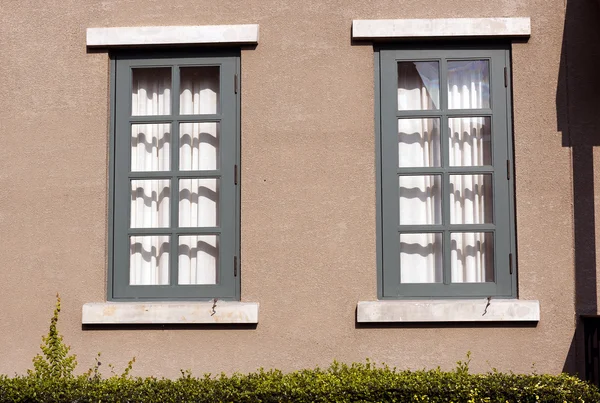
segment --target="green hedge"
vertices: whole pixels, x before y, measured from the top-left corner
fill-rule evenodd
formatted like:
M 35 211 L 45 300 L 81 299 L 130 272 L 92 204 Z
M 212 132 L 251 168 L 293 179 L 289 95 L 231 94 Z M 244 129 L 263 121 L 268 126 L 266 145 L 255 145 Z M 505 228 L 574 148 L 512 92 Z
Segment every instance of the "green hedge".
M 595 387 L 567 375 L 522 375 L 495 373 L 481 375 L 465 373 L 461 371 L 444 372 L 439 370 L 427 371 L 399 371 L 366 363 L 349 366 L 334 364 L 326 370 L 316 369 L 283 374 L 279 371 L 260 371 L 246 375 L 235 374 L 230 376 L 195 378 L 186 373 L 177 380 L 115 376 L 105 379 L 96 378 L 86 375 L 68 378 L 37 378 L 33 375 L 11 378 L 0 378 L 0 402 L 225 402 L 451 402 L 600 402 L 600 395 Z
M 23 376 L 8 377 L 0 374 L 0 403 L 39 402 L 43 403 L 66 402 L 74 403 L 101 402 L 179 403 L 184 402 L 307 402 L 486 402 L 490 403 L 525 402 L 600 402 L 600 393 L 596 387 L 568 375 L 527 375 L 505 374 L 495 371 L 485 374 L 469 374 L 468 369 L 470 353 L 466 362 L 459 361 L 455 370 L 446 372 L 440 370 L 422 371 L 400 371 L 384 366 L 376 366 L 370 363 L 346 365 L 335 363 L 326 369 L 304 370 L 285 374 L 277 370 L 257 372 L 245 375 L 239 374 L 197 378 L 184 371 L 178 380 L 130 377 L 134 358 L 123 373 L 102 379 L 99 356 L 95 366 L 82 375 L 74 376 L 77 362 L 57 330 L 61 299 L 57 297 L 57 302 L 47 335 L 42 338 L 41 353 L 33 359 L 33 369 Z

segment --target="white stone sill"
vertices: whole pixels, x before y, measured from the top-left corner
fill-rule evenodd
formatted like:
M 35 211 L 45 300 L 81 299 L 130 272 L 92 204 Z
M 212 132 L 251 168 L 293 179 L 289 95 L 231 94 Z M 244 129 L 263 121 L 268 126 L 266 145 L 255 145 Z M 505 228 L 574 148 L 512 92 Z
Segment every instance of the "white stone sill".
M 192 44 L 258 44 L 259 24 L 245 24 L 243 25 L 216 25 L 194 26 L 155 26 L 133 27 L 113 27 L 87 28 L 86 41 L 88 47 L 135 46 Z
M 82 324 L 87 325 L 112 324 L 254 324 L 258 323 L 259 303 L 252 302 L 218 301 L 196 302 L 115 302 L 85 303 L 82 308 Z
M 486 37 L 499 37 L 528 38 L 531 34 L 531 23 L 529 17 L 519 17 L 517 18 L 450 18 L 428 19 L 398 19 L 376 20 L 353 20 L 352 29 L 352 37 L 359 40 L 429 38 L 463 38 Z
M 428 300 L 399 300 L 359 301 L 357 308 L 357 322 L 362 323 L 397 322 L 413 323 L 418 322 L 538 322 L 540 318 L 540 310 L 539 301 L 533 300 L 503 299 L 489 299 L 484 299 Z

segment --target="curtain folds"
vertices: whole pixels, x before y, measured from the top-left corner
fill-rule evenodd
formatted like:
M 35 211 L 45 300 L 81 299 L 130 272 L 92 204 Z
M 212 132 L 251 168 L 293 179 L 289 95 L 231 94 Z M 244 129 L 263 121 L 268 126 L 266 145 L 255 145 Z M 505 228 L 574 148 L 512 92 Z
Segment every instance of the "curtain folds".
M 476 166 L 491 165 L 490 117 L 459 117 L 440 122 L 439 118 L 399 118 L 398 123 L 398 155 L 399 167 L 441 167 L 441 154 L 440 123 L 449 127 L 449 166 Z M 425 225 L 442 224 L 442 196 L 441 175 L 411 175 L 399 175 L 399 210 L 400 225 Z M 450 198 L 450 224 L 477 224 L 492 223 L 492 177 L 488 174 L 456 174 L 449 177 L 450 185 L 444 198 Z M 480 232 L 453 232 L 450 237 L 451 282 L 480 282 L 493 281 L 493 234 Z M 443 281 L 442 256 L 443 245 L 441 233 L 402 233 L 400 237 L 401 283 L 439 283 Z M 448 62 L 448 109 L 489 109 L 489 73 L 487 61 Z M 424 110 L 439 109 L 438 100 L 437 62 L 419 62 L 415 63 L 399 62 L 399 72 L 398 105 L 400 110 Z
M 172 196 L 172 179 L 140 179 L 131 181 L 130 228 L 215 227 L 219 225 L 219 178 L 180 179 L 178 183 L 179 193 Z M 185 235 L 172 240 L 170 235 L 142 235 L 130 237 L 130 285 L 166 285 L 170 283 L 170 251 L 172 242 L 177 242 L 178 284 L 215 284 L 219 281 L 217 276 L 219 239 L 217 235 Z M 139 172 L 219 170 L 219 122 L 198 122 L 179 123 L 179 166 L 172 166 L 171 135 L 173 129 L 170 123 L 133 124 L 131 134 L 131 171 Z M 218 114 L 219 67 L 187 67 L 180 69 L 180 115 Z M 132 116 L 154 116 L 171 114 L 171 68 L 140 68 L 133 71 Z M 171 222 L 171 202 L 178 203 L 179 211 L 178 222 Z

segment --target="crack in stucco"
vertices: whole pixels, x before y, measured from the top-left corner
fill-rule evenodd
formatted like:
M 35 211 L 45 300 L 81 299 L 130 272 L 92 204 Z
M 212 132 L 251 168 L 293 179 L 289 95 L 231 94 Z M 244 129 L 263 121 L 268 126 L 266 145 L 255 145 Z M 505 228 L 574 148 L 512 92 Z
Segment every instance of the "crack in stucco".
M 213 300 L 213 304 L 211 308 L 211 316 L 214 316 L 216 313 L 216 309 L 215 309 L 217 306 L 217 298 L 214 298 Z
M 491 305 L 491 301 L 492 297 L 490 296 L 488 297 L 487 298 L 487 303 L 484 309 L 484 311 L 482 315 L 483 316 L 485 316 L 487 312 L 488 307 Z

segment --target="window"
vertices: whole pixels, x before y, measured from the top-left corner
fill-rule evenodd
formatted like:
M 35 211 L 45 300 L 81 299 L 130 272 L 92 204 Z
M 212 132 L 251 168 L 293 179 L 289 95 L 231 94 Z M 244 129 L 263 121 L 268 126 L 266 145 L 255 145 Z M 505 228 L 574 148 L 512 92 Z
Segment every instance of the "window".
M 380 298 L 389 298 L 516 297 L 514 242 L 511 123 L 510 118 L 509 52 L 507 47 L 463 48 L 381 48 L 377 57 L 380 124 L 379 135 L 380 221 Z
M 112 53 L 113 111 L 113 134 L 111 152 L 111 224 L 109 284 L 109 300 L 224 299 L 239 299 L 239 277 L 237 271 L 239 227 L 239 195 L 237 187 L 237 170 L 239 162 L 239 98 L 237 92 L 239 53 L 200 54 L 194 53 L 135 54 L 130 53 Z

